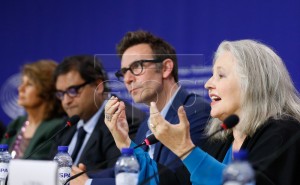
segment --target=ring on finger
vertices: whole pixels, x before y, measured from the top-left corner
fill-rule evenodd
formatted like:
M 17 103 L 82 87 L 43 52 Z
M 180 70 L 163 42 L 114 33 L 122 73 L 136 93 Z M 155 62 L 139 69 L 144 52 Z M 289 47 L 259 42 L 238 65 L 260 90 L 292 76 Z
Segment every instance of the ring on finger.
M 150 127 L 153 128 L 154 131 L 156 131 L 156 125 L 155 125 L 151 123 L 150 122 Z
M 111 114 L 107 114 L 106 112 L 105 117 L 108 121 L 111 121 L 112 117 L 112 115 Z

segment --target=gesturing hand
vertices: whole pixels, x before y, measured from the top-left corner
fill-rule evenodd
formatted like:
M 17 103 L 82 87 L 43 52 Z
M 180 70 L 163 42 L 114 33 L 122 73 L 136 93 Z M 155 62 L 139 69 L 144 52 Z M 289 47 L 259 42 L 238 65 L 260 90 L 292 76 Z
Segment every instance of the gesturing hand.
M 110 131 L 114 139 L 117 146 L 120 150 L 125 147 L 129 147 L 131 141 L 128 134 L 129 129 L 128 124 L 126 118 L 125 110 L 125 106 L 124 102 L 120 101 L 119 101 L 117 97 L 112 96 L 106 104 L 105 107 L 105 123 Z
M 191 139 L 190 134 L 190 125 L 183 107 L 184 106 L 180 106 L 178 110 L 179 123 L 177 124 L 171 124 L 162 117 L 159 112 L 154 102 L 151 102 L 150 111 L 150 128 L 153 133 L 157 139 L 172 151 L 178 156 L 180 156 L 186 152 L 187 151 L 194 147 L 194 145 Z

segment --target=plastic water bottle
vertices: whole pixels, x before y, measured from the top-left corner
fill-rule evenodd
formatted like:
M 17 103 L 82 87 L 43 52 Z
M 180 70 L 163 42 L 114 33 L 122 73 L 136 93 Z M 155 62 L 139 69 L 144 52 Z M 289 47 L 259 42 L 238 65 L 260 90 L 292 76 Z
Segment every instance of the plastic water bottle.
M 58 183 L 59 185 L 63 185 L 66 181 L 66 180 L 70 178 L 71 175 L 72 159 L 68 152 L 68 146 L 58 146 L 58 152 L 54 158 L 54 162 L 55 160 L 58 164 Z
M 223 172 L 223 185 L 255 185 L 255 173 L 250 163 L 247 161 L 248 153 L 246 150 L 241 150 L 233 153 L 234 159 L 234 161 L 225 168 Z
M 8 151 L 8 145 L 6 144 L 0 144 L 0 185 L 5 185 L 6 180 L 8 173 L 8 166 L 11 159 L 11 155 L 10 154 Z
M 140 168 L 139 164 L 133 153 L 134 150 L 131 148 L 123 148 L 121 153 L 122 153 L 116 163 L 115 168 L 116 185 L 137 185 L 138 181 L 138 177 Z

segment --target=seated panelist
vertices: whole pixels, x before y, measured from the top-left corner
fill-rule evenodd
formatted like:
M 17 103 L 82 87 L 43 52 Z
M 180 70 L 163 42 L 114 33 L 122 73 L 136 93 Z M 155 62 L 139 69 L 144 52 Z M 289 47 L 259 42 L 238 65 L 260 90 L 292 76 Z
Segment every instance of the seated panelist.
M 299 137 L 300 131 L 300 97 L 281 58 L 268 46 L 253 40 L 240 40 L 236 41 L 223 41 L 219 46 L 216 52 L 213 65 L 213 76 L 204 84 L 211 99 L 211 120 L 206 129 L 207 137 L 220 128 L 220 124 L 228 117 L 233 114 L 237 115 L 241 121 L 232 129 L 217 133 L 203 147 L 196 147 L 190 138 L 189 125 L 184 108 L 180 106 L 178 113 L 180 120 L 178 125 L 169 124 L 157 111 L 156 103 L 151 103 L 151 129 L 156 137 L 160 141 L 178 156 L 180 156 L 184 164 L 191 174 L 191 183 L 196 184 L 206 184 L 213 185 L 222 183 L 222 171 L 233 159 L 232 153 L 241 149 L 246 149 L 249 153 L 248 159 L 256 173 L 256 184 L 300 184 L 300 141 Z
M 40 60 L 36 62 L 25 64 L 22 68 L 21 83 L 18 88 L 18 104 L 24 108 L 26 113 L 24 116 L 19 116 L 7 126 L 7 133 L 10 133 L 10 137 L 2 139 L 1 143 L 5 143 L 9 145 L 9 152 L 11 152 L 13 158 L 18 159 L 26 158 L 33 159 L 46 160 L 44 159 L 53 160 L 52 156 L 48 155 L 51 148 L 51 143 L 44 144 L 44 142 L 54 135 L 63 125 L 63 117 L 65 114 L 59 102 L 55 96 L 55 85 L 52 76 L 57 64 L 55 61 L 49 60 Z M 33 152 L 38 148 L 43 145 L 39 151 Z

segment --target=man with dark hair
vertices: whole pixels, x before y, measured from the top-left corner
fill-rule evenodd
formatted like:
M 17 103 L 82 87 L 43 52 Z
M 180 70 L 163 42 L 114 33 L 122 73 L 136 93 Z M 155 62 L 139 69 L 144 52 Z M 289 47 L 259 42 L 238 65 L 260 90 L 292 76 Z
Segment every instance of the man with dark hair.
M 117 46 L 117 53 L 121 59 L 125 51 L 130 47 L 136 45 L 143 44 L 147 44 L 151 48 L 152 52 L 155 56 L 155 57 L 158 61 L 162 61 L 166 59 L 171 59 L 173 62 L 174 67 L 173 65 L 172 76 L 173 76 L 176 83 L 178 82 L 178 65 L 176 52 L 174 48 L 168 43 L 162 39 L 153 35 L 151 33 L 140 30 L 141 31 L 132 32 L 128 32 L 123 38 Z M 162 64 L 163 63 L 157 63 L 157 68 L 161 68 Z M 120 77 L 119 74 L 118 77 Z
M 121 59 L 121 69 L 116 72 L 116 77 L 121 81 L 123 81 L 128 91 L 136 103 L 144 103 L 150 106 L 150 102 L 156 102 L 159 112 L 171 123 L 175 124 L 179 122 L 177 111 L 182 104 L 185 108 L 190 124 L 190 129 L 192 140 L 196 143 L 201 143 L 203 139 L 202 133 L 209 117 L 210 107 L 208 103 L 200 96 L 192 93 L 188 93 L 185 89 L 178 84 L 178 67 L 175 49 L 169 44 L 162 39 L 148 32 L 140 30 L 141 31 L 128 32 L 119 43 L 117 47 L 117 52 Z M 189 173 L 183 165 L 180 159 L 160 142 L 153 145 L 142 148 L 158 163 L 159 171 L 165 167 L 169 168 L 168 173 L 162 173 L 159 177 L 159 184 L 190 184 L 189 180 L 190 176 Z M 112 97 L 106 105 L 106 115 L 111 115 L 112 119 L 106 119 L 106 124 L 115 127 L 110 129 L 118 147 L 132 147 L 131 143 L 131 139 L 127 133 L 119 133 L 120 130 L 124 131 L 121 124 L 113 123 L 114 117 L 119 115 L 115 113 L 116 109 L 123 110 L 125 105 L 125 111 L 127 115 L 126 105 L 117 98 Z M 82 184 L 83 181 L 86 184 L 114 184 L 113 170 L 110 171 L 111 181 L 108 181 L 109 170 L 90 176 L 95 178 L 87 180 L 87 175 L 79 177 L 80 179 L 75 180 L 70 184 Z M 150 134 L 148 118 L 140 126 L 135 139 L 135 143 L 139 144 Z M 73 168 L 73 173 L 80 172 L 84 168 Z
M 76 126 L 69 128 L 56 139 L 58 145 L 64 145 L 69 146 L 69 152 L 72 157 L 74 166 L 83 162 L 86 166 L 87 170 L 94 170 L 100 168 L 102 169 L 114 166 L 116 160 L 116 156 L 120 155 L 120 151 L 117 149 L 112 137 L 104 122 L 104 106 L 107 100 L 110 95 L 108 85 L 108 79 L 101 63 L 96 57 L 88 55 L 83 55 L 79 56 L 73 56 L 65 58 L 62 63 L 59 64 L 54 73 L 54 79 L 56 83 L 56 95 L 59 100 L 61 100 L 62 105 L 68 116 L 78 115 L 81 119 Z M 131 136 L 133 138 L 139 125 L 144 119 L 145 113 L 127 104 L 128 107 L 126 111 L 128 111 L 127 118 Z M 98 166 L 101 162 L 108 160 L 110 161 L 106 165 Z

